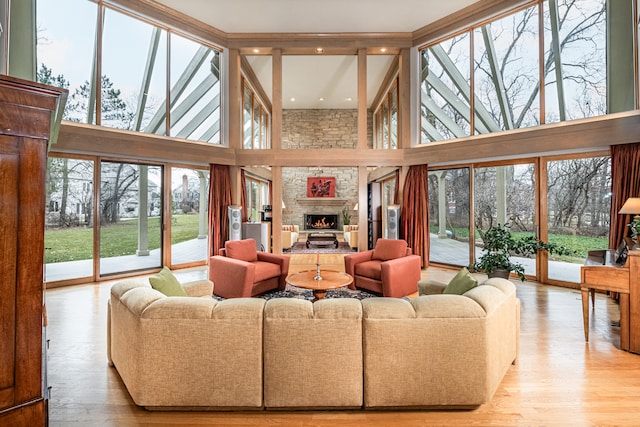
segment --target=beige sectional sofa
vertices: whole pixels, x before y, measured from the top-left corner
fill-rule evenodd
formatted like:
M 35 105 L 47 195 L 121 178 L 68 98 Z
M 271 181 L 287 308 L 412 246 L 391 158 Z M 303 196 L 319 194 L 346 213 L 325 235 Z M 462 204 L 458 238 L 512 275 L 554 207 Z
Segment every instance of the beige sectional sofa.
M 151 288 L 143 279 L 129 279 L 112 286 L 108 320 L 109 360 L 117 370 L 136 404 L 151 409 L 231 410 L 235 409 L 426 408 L 474 408 L 490 400 L 510 366 L 517 359 L 519 326 L 519 306 L 514 284 L 504 279 L 492 279 L 462 295 L 423 295 L 412 300 L 385 298 L 323 300 L 313 303 L 305 300 L 242 298 L 220 301 L 211 298 L 211 283 L 207 281 L 185 286 L 190 297 L 167 297 Z

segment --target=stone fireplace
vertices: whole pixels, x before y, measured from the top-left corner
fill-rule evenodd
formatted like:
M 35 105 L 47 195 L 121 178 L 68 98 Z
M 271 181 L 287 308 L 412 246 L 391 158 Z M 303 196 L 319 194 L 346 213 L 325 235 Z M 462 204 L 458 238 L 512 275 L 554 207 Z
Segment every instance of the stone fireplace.
M 339 225 L 338 223 L 339 215 L 337 214 L 315 214 L 306 213 L 304 216 L 304 230 L 333 230 L 338 229 Z

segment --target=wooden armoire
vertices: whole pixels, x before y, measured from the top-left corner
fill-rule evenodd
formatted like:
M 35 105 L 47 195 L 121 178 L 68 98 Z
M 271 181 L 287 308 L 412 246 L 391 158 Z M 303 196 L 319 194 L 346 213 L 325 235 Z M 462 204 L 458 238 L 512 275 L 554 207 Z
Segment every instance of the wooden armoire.
M 61 110 L 67 98 L 67 90 L 0 75 L 0 426 L 39 426 L 47 424 L 46 353 L 44 338 L 45 316 L 43 274 L 44 251 L 45 177 L 48 146 L 55 139 Z

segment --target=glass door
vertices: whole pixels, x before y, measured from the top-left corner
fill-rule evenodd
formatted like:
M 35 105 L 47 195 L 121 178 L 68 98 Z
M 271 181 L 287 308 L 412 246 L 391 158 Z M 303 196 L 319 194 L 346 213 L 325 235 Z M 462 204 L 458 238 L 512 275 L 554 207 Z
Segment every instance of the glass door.
M 430 238 L 430 252 L 429 256 L 430 262 L 463 266 L 470 265 L 470 176 L 468 167 L 454 169 L 436 170 L 429 172 L 429 185 L 428 192 L 429 196 Z
M 206 261 L 208 256 L 208 203 L 209 171 L 174 167 L 171 170 L 171 196 L 172 200 L 171 213 L 171 266 L 188 264 L 201 261 Z
M 106 161 L 102 161 L 100 175 L 100 206 L 99 271 L 101 276 L 131 271 L 158 268 L 162 266 L 162 176 L 163 171 L 161 166 Z
M 52 282 L 93 277 L 93 235 L 94 221 L 93 214 L 94 208 L 93 199 L 94 161 L 77 159 L 50 157 L 48 161 L 47 174 L 47 191 L 45 211 L 45 281 Z
M 537 236 L 536 199 L 535 164 L 531 163 L 505 165 L 474 168 L 474 222 L 476 233 L 476 243 L 475 254 L 476 262 L 482 254 L 482 237 L 487 230 L 493 226 L 508 224 L 509 230 L 516 239 L 521 239 L 530 236 Z M 537 277 L 536 257 L 531 258 L 511 256 L 510 262 L 522 265 L 526 275 Z

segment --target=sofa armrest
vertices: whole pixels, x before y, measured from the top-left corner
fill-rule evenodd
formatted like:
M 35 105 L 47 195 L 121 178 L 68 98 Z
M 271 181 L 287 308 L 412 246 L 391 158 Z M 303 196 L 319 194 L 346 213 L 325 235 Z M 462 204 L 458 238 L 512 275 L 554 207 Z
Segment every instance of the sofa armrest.
M 281 236 L 282 244 L 282 249 L 288 249 L 292 247 L 293 243 L 292 235 L 293 231 L 282 231 L 282 238 Z
M 279 264 L 281 273 L 279 280 L 279 290 L 285 289 L 286 285 L 286 278 L 288 275 L 289 270 L 290 256 L 286 255 L 275 254 L 266 252 L 258 252 L 258 260 L 275 264 Z
M 381 263 L 381 274 L 383 290 L 383 295 L 390 297 L 403 297 L 417 292 L 419 288 L 417 284 L 421 277 L 421 257 L 417 255 L 412 255 L 390 260 Z
M 206 279 L 183 283 L 182 286 L 189 297 L 190 296 L 196 297 L 205 296 L 211 296 L 213 292 L 213 282 L 207 279 Z
M 370 261 L 372 258 L 373 250 L 366 251 L 360 252 L 345 255 L 344 259 L 345 267 L 345 272 L 351 276 L 355 279 L 355 269 L 355 265 L 362 262 Z M 355 289 L 355 280 L 349 285 L 349 289 Z
M 239 297 L 251 297 L 255 274 L 255 265 L 249 262 L 221 256 L 212 256 L 209 262 L 209 278 L 213 283 L 215 294 L 224 298 Z

